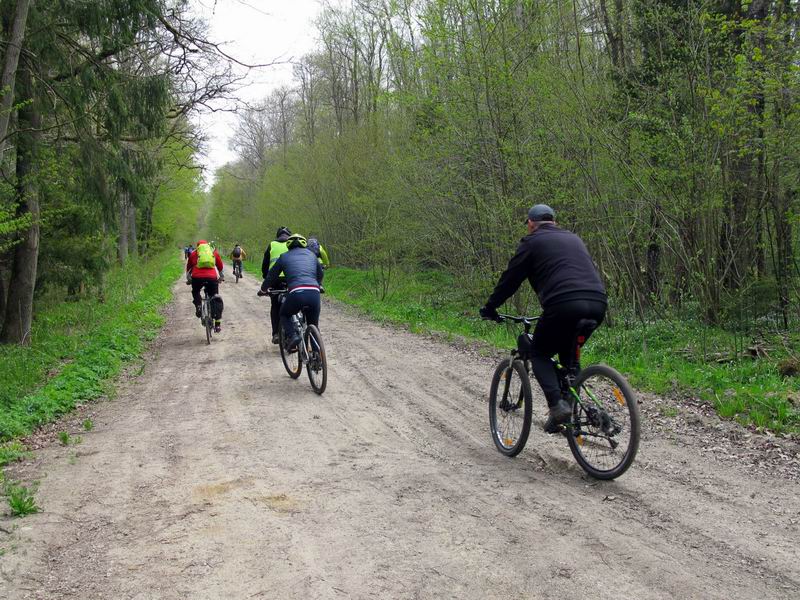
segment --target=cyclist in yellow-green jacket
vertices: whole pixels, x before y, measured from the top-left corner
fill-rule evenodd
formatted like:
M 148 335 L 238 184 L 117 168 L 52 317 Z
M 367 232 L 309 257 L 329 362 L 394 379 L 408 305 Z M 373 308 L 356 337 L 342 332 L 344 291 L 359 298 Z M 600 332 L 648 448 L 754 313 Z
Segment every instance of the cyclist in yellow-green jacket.
M 291 231 L 286 227 L 279 227 L 276 234 L 276 239 L 270 242 L 265 251 L 261 266 L 262 277 L 266 279 L 269 270 L 277 261 L 280 256 L 288 250 L 287 244 Z M 270 296 L 271 304 L 270 314 L 272 333 L 272 344 L 279 344 L 280 308 L 279 299 L 275 296 Z M 285 281 L 282 276 L 277 283 L 271 286 L 274 289 L 280 289 L 285 286 Z
M 319 242 L 316 237 L 310 236 L 307 241 L 307 248 L 313 251 L 316 255 L 323 268 L 330 268 L 330 260 L 328 254 L 323 246 Z

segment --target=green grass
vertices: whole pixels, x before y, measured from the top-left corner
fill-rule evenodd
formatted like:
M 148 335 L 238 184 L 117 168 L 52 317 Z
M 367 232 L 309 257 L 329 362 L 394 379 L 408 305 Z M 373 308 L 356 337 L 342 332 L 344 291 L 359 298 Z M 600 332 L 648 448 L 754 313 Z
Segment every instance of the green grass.
M 40 508 L 37 504 L 34 495 L 34 491 L 26 486 L 10 482 L 4 485 L 4 491 L 12 516 L 20 517 L 39 512 Z
M 0 346 L 0 441 L 10 440 L 30 433 L 35 427 L 55 419 L 79 405 L 108 393 L 111 389 L 111 382 L 126 363 L 140 356 L 150 340 L 156 336 L 164 321 L 160 308 L 171 300 L 170 288 L 180 273 L 180 260 L 172 253 L 146 262 L 132 262 L 110 275 L 103 290 L 103 298 L 85 299 L 79 302 L 40 302 L 37 306 L 30 347 Z M 0 452 L 0 466 L 4 456 Z
M 29 457 L 30 453 L 23 444 L 16 440 L 13 440 L 0 444 L 0 466 L 8 464 L 12 462 L 24 459 Z
M 712 404 L 721 416 L 778 432 L 800 432 L 800 413 L 788 399 L 800 389 L 800 379 L 780 376 L 778 365 L 790 355 L 787 348 L 800 348 L 800 334 L 793 332 L 788 342 L 775 333 L 766 339 L 771 349 L 769 359 L 738 358 L 730 362 L 716 362 L 720 356 L 735 355 L 746 343 L 741 335 L 685 318 L 664 319 L 646 323 L 623 319 L 618 310 L 613 312 L 612 326 L 603 326 L 594 335 L 585 349 L 583 363 L 604 362 L 623 372 L 637 388 L 657 393 L 699 398 Z M 326 292 L 333 298 L 355 306 L 374 319 L 408 326 L 412 332 L 438 332 L 486 342 L 499 348 L 512 348 L 521 329 L 513 326 L 500 326 L 477 318 L 477 310 L 491 290 L 470 296 L 458 282 L 441 272 L 426 272 L 413 275 L 395 274 L 386 295 L 379 278 L 371 272 L 338 267 L 327 271 L 325 281 Z

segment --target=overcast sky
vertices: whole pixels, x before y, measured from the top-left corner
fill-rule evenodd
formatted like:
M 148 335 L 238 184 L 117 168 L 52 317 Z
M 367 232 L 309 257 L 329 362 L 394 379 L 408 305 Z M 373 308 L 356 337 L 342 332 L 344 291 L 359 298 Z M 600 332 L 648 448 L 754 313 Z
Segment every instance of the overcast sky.
M 261 64 L 278 60 L 287 61 L 297 58 L 312 50 L 315 44 L 316 29 L 313 22 L 323 7 L 320 0 L 191 0 L 196 14 L 204 17 L 211 27 L 210 36 L 214 41 L 224 42 L 226 52 L 241 61 L 250 64 Z M 235 155 L 228 149 L 228 140 L 236 116 L 227 112 L 203 113 L 194 120 L 208 133 L 209 139 L 207 154 L 201 160 L 207 168 L 206 179 L 210 183 L 214 169 L 233 159 Z M 267 96 L 271 89 L 292 83 L 292 68 L 290 63 L 252 71 L 247 81 L 247 86 L 237 94 L 247 101 L 257 101 Z

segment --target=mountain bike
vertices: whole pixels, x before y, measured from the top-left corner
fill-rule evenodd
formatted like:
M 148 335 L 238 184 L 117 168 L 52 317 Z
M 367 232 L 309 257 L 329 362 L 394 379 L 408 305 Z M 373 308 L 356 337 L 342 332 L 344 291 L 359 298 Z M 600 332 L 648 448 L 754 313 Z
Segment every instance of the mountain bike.
M 235 283 L 239 284 L 238 283 L 238 279 L 242 278 L 242 264 L 241 260 L 236 259 L 233 263 L 233 271 L 235 278 Z
M 201 323 L 205 329 L 207 344 L 210 344 L 213 336 L 213 327 L 214 327 L 210 304 L 211 298 L 204 288 L 201 306 Z
M 201 310 L 200 321 L 205 330 L 207 342 L 209 345 L 213 336 L 214 328 L 214 321 L 212 314 L 210 302 L 213 296 L 209 296 L 207 291 L 204 287 L 201 303 Z M 191 285 L 192 283 L 190 278 L 188 278 L 185 285 Z M 223 282 L 224 278 L 220 275 L 218 282 Z
M 292 316 L 295 329 L 300 332 L 301 340 L 296 349 L 290 349 L 282 325 L 279 331 L 280 342 L 279 344 L 282 362 L 289 376 L 295 380 L 299 377 L 305 364 L 311 386 L 315 393 L 321 395 L 325 390 L 327 383 L 327 362 L 324 344 L 318 328 L 312 324 L 307 324 L 305 316 L 302 310 Z M 284 301 L 287 290 L 269 290 L 268 294 L 278 297 L 280 302 Z
M 565 366 L 552 359 L 561 385 L 562 397 L 570 399 L 573 407 L 571 419 L 560 427 L 578 464 L 593 478 L 608 480 L 620 476 L 630 467 L 637 453 L 640 439 L 640 418 L 636 393 L 620 373 L 605 364 L 596 364 L 580 369 L 580 350 L 598 323 L 592 320 L 580 320 L 574 334 L 572 360 Z M 489 420 L 493 440 L 498 450 L 506 456 L 514 457 L 524 449 L 530 432 L 533 409 L 530 377 L 532 373 L 531 353 L 533 336 L 530 332 L 532 325 L 541 317 L 522 317 L 500 314 L 498 321 L 524 324 L 524 332 L 518 336 L 516 349 L 498 365 L 492 378 L 489 401 Z

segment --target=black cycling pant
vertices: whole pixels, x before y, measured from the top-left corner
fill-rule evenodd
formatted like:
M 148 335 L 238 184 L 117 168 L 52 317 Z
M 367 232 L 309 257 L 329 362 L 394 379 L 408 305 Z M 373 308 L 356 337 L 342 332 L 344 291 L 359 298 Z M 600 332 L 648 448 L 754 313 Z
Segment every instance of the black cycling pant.
M 533 373 L 544 393 L 548 406 L 553 407 L 561 397 L 561 391 L 557 373 L 550 357 L 558 354 L 560 363 L 565 366 L 571 365 L 574 358 L 573 354 L 577 323 L 582 319 L 591 319 L 597 321 L 598 325 L 603 321 L 606 310 L 606 303 L 594 300 L 573 300 L 549 306 L 545 309 L 534 330 L 532 360 Z
M 271 304 L 270 313 L 272 332 L 273 336 L 278 335 L 280 324 L 280 317 L 281 303 L 279 297 L 272 295 L 270 297 Z M 276 290 L 285 289 L 286 287 L 285 281 L 281 281 L 272 286 L 272 289 Z M 262 285 L 262 289 L 264 289 L 263 284 Z
M 320 294 L 319 290 L 298 290 L 286 294 L 280 310 L 280 319 L 287 339 L 291 339 L 300 333 L 295 330 L 291 317 L 295 314 L 302 310 L 305 316 L 307 324 L 318 326 L 321 307 Z
M 193 302 L 196 307 L 200 307 L 202 303 L 201 290 L 205 289 L 207 295 L 211 297 L 210 305 L 212 318 L 216 320 L 221 319 L 224 306 L 221 295 L 219 297 L 219 285 L 216 278 L 192 278 L 192 292 Z

